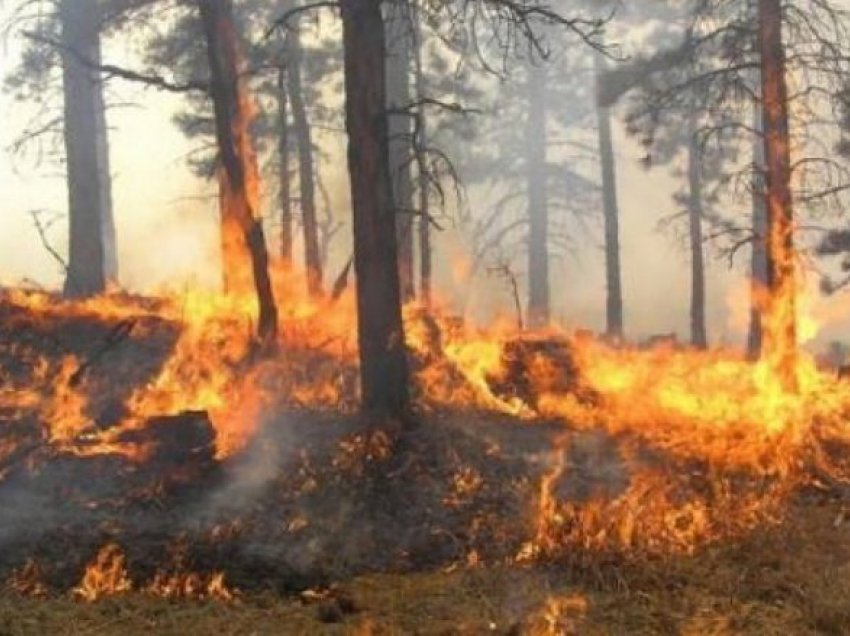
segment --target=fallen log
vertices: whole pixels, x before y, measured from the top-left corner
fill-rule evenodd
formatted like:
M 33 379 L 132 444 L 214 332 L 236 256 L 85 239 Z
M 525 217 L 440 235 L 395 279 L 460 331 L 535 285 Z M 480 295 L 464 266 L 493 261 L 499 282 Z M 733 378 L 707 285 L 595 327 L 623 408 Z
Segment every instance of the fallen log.
M 137 447 L 144 452 L 146 459 L 143 465 L 145 472 L 168 472 L 172 470 L 183 472 L 187 469 L 206 470 L 215 464 L 215 450 L 216 432 L 206 412 L 196 411 L 188 411 L 176 415 L 155 417 L 146 421 L 142 428 L 125 431 L 118 436 L 119 443 Z

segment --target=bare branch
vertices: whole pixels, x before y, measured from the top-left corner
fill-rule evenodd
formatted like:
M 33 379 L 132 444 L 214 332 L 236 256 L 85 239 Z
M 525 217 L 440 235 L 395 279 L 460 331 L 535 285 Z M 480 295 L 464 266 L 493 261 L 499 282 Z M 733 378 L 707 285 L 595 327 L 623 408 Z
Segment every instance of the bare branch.
M 69 267 L 67 262 L 64 258 L 51 244 L 46 233 L 49 226 L 45 226 L 41 219 L 42 210 L 30 210 L 30 214 L 41 242 L 43 246 L 47 251 L 62 268 L 66 275 L 69 273 Z
M 90 69 L 112 76 L 121 78 L 129 81 L 143 84 L 171 92 L 182 93 L 197 91 L 208 93 L 209 81 L 191 81 L 183 83 L 175 83 L 162 76 L 146 74 L 109 64 L 100 64 L 88 58 L 76 50 L 54 39 L 32 32 L 24 32 L 23 36 L 33 41 L 50 46 L 56 49 L 69 54 L 81 64 Z

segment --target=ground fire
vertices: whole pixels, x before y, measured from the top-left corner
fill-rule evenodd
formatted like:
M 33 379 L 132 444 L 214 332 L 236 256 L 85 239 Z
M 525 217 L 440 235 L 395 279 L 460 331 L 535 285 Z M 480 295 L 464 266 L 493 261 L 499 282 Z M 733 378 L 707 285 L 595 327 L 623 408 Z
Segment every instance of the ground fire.
M 422 423 L 407 442 L 355 417 L 357 389 L 353 298 L 348 293 L 332 309 L 305 296 L 281 317 L 277 352 L 260 356 L 253 351 L 251 300 L 199 294 L 153 300 L 117 295 L 71 303 L 43 293 L 14 290 L 3 295 L 4 368 L 2 474 L 4 561 L 8 587 L 35 596 L 66 591 L 85 601 L 136 591 L 172 597 L 229 599 L 263 585 L 317 585 L 356 570 L 434 567 L 454 563 L 560 563 L 569 568 L 689 555 L 781 525 L 801 499 L 843 498 L 848 438 L 843 419 L 850 405 L 850 384 L 801 355 L 797 391 L 787 392 L 769 364 L 752 364 L 735 351 L 700 352 L 668 345 L 644 350 L 554 330 L 521 334 L 509 329 L 471 329 L 411 305 L 406 311 L 415 400 Z M 403 478 L 407 485 L 397 492 L 382 480 Z M 404 501 L 405 514 L 391 512 Z M 23 529 L 41 528 L 36 537 Z
M 0 293 L 0 633 L 539 634 L 850 634 L 850 387 L 845 346 L 835 341 L 825 357 L 820 334 L 846 324 L 847 261 L 830 274 L 827 259 L 850 254 L 843 203 L 849 181 L 847 17 L 839 3 L 808 1 L 607 3 L 482 0 L 439 3 L 361 0 L 305 5 L 287 0 L 25 1 L 2 8 L 20 55 L 4 89 L 31 113 L 50 103 L 61 115 L 25 132 L 9 149 L 15 157 L 56 128 L 67 193 L 67 247 L 56 248 L 46 210 L 30 210 L 38 253 L 59 267 L 61 278 L 4 275 Z M 123 184 L 108 143 L 115 81 L 172 94 L 167 118 L 200 149 L 184 153 L 214 212 L 211 246 L 182 279 L 158 240 L 174 231 L 173 218 L 159 225 L 143 259 L 169 271 L 162 284 L 140 284 L 119 258 L 139 247 L 113 190 Z M 648 210 L 617 192 L 651 192 L 619 183 L 630 151 L 646 153 L 641 171 L 665 167 L 675 210 L 660 226 L 687 225 L 690 342 L 630 326 L 630 311 L 668 329 L 668 291 L 640 300 L 654 247 L 627 251 L 636 227 L 620 209 Z M 726 302 L 747 324 L 734 335 L 721 334 L 709 289 L 724 279 L 706 272 L 714 251 L 732 268 L 741 249 L 751 256 Z M 572 292 L 585 283 L 567 256 L 596 232 L 601 240 L 600 285 L 586 300 L 602 308 L 584 322 Z M 133 199 L 146 202 L 150 187 L 134 185 Z

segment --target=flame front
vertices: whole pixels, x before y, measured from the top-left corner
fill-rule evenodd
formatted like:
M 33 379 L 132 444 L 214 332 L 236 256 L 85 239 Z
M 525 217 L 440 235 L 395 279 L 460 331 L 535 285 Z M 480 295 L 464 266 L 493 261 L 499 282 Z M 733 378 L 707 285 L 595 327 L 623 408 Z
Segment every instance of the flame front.
M 613 434 L 631 432 L 672 454 L 755 468 L 767 472 L 791 470 L 794 448 L 802 443 L 813 425 L 840 424 L 850 400 L 849 387 L 832 372 L 819 369 L 812 358 L 801 354 L 796 365 L 797 390 L 789 392 L 769 358 L 753 364 L 733 350 L 698 351 L 665 344 L 648 349 L 610 346 L 601 341 L 554 331 L 520 336 L 502 324 L 492 329 L 475 329 L 439 310 L 426 316 L 415 306 L 406 311 L 409 348 L 418 362 L 416 379 L 420 406 L 427 411 L 437 408 L 492 410 L 523 416 L 527 419 L 556 418 L 575 428 L 603 428 Z M 46 320 L 75 314 L 106 322 L 154 316 L 180 329 L 172 352 L 154 378 L 131 392 L 120 428 L 140 427 L 151 416 L 188 411 L 208 411 L 219 435 L 219 456 L 235 453 L 256 430 L 265 414 L 289 406 L 350 410 L 356 404 L 356 351 L 353 296 L 346 294 L 333 305 L 308 298 L 301 279 L 289 271 L 276 272 L 279 297 L 287 299 L 279 342 L 281 353 L 275 357 L 250 361 L 255 310 L 252 297 L 200 292 L 167 296 L 154 307 L 123 296 L 110 296 L 80 304 L 64 303 L 40 293 L 7 293 L 6 301 Z M 3 407 L 20 410 L 36 407 L 51 442 L 70 442 L 88 429 L 86 380 L 73 378 L 85 361 L 68 354 L 58 359 L 34 359 L 31 383 L 0 394 Z M 508 350 L 512 343 L 538 341 L 542 346 L 528 349 L 520 369 L 511 371 Z M 525 383 L 525 390 L 499 391 L 499 383 Z M 567 351 L 573 368 L 568 368 L 554 351 Z M 592 398 L 580 399 L 581 390 Z

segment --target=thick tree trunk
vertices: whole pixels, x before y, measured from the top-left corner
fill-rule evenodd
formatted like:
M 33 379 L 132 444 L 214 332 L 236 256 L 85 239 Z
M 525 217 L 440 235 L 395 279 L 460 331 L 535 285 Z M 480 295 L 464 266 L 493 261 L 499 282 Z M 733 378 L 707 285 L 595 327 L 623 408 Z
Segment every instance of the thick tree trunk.
M 346 126 L 349 140 L 348 161 L 351 180 L 354 236 L 362 406 L 364 411 L 401 416 L 409 411 L 409 374 L 402 320 L 394 203 L 390 176 L 388 126 L 386 110 L 386 58 L 383 19 L 379 0 L 341 0 L 341 10 L 345 58 Z
M 323 275 L 318 232 L 312 132 L 306 111 L 302 78 L 303 52 L 296 25 L 288 34 L 288 62 L 289 96 L 292 108 L 293 123 L 297 141 L 299 184 L 305 259 L 309 294 L 314 297 L 319 296 L 323 293 Z
M 98 154 L 101 159 L 99 166 L 101 173 L 100 183 L 103 214 L 101 221 L 104 251 L 104 269 L 107 282 L 117 283 L 119 273 L 118 264 L 116 231 L 115 227 L 109 149 L 108 131 L 106 117 L 106 105 L 103 90 L 103 82 L 97 82 L 95 89 L 96 109 L 95 107 L 97 137 L 98 141 Z M 96 62 L 101 62 L 99 45 Z
M 390 165 L 396 212 L 400 280 L 402 300 L 406 303 L 415 297 L 414 273 L 413 204 L 412 151 L 412 120 L 409 114 L 395 114 L 389 116 L 390 154 Z M 410 8 L 405 0 L 386 4 L 387 89 L 387 107 L 391 110 L 403 110 L 408 108 L 411 102 L 411 57 L 413 38 Z
M 429 186 L 428 177 L 420 168 L 418 179 L 418 187 L 420 216 L 418 230 L 418 242 L 420 261 L 419 283 L 420 287 L 420 299 L 425 307 L 430 308 L 432 303 L 432 257 Z M 422 60 L 424 44 L 422 37 L 421 19 L 418 8 L 414 7 L 414 22 L 416 30 L 415 65 L 415 87 L 417 99 L 421 101 L 426 97 L 423 66 Z M 425 111 L 420 109 L 419 133 L 420 137 L 420 146 L 425 149 L 428 144 L 428 129 Z
M 761 78 L 766 177 L 767 237 L 767 275 L 768 297 L 763 318 L 763 337 L 762 358 L 767 360 L 787 388 L 796 388 L 796 363 L 797 359 L 795 253 L 793 241 L 793 204 L 790 184 L 791 168 L 787 89 L 784 46 L 782 40 L 782 9 L 780 0 L 759 0 L 759 44 L 761 55 Z
M 222 198 L 221 205 L 225 233 L 229 228 L 238 229 L 250 255 L 250 271 L 259 307 L 258 338 L 268 344 L 277 332 L 277 312 L 268 267 L 268 253 L 261 221 L 256 217 L 259 204 L 259 171 L 249 128 L 252 114 L 250 99 L 239 75 L 240 57 L 231 0 L 197 0 L 206 40 L 211 81 L 211 93 L 215 114 L 216 137 L 221 167 Z
M 284 266 L 288 268 L 292 265 L 293 257 L 292 205 L 290 173 L 289 126 L 288 101 L 286 69 L 282 66 L 278 69 L 277 86 L 278 124 L 278 161 L 279 199 L 281 219 L 281 233 L 280 237 L 281 257 Z
M 623 335 L 623 309 L 619 233 L 619 211 L 617 193 L 616 171 L 610 112 L 609 107 L 597 104 L 598 138 L 600 158 L 604 221 L 606 267 L 606 287 L 607 291 L 606 310 L 606 335 L 619 340 Z M 596 53 L 594 57 L 597 82 L 598 88 L 605 69 L 605 63 L 600 53 Z
M 707 337 L 705 308 L 706 300 L 702 221 L 703 214 L 702 199 L 702 187 L 701 156 L 697 138 L 695 122 L 691 121 L 688 154 L 688 178 L 689 186 L 688 213 L 691 259 L 691 294 L 690 317 L 691 343 L 695 348 L 707 348 Z
M 224 294 L 240 294 L 249 293 L 253 284 L 253 276 L 250 265 L 251 261 L 251 255 L 244 237 L 244 231 L 240 220 L 233 212 L 233 208 L 229 203 L 233 195 L 231 191 L 229 179 L 223 166 L 219 163 L 216 173 L 219 195 L 220 236 L 221 252 L 221 271 Z
M 100 61 L 99 20 L 98 3 L 94 0 L 61 0 L 60 9 L 63 48 L 64 138 L 66 152 L 69 207 L 69 241 L 68 270 L 65 285 L 65 295 L 77 297 L 97 294 L 104 291 L 107 281 L 114 278 L 117 273 L 108 155 L 108 149 L 102 83 L 99 73 L 85 63 Z
M 752 216 L 751 221 L 753 233 L 750 267 L 751 282 L 750 305 L 750 315 L 747 351 L 751 360 L 756 360 L 761 356 L 762 344 L 762 305 L 767 285 L 767 258 L 766 247 L 767 225 L 766 198 L 764 175 L 765 168 L 763 131 L 761 105 L 753 103 L 753 129 L 757 135 L 753 140 L 752 163 Z
M 529 285 L 528 317 L 531 328 L 544 326 L 549 323 L 550 315 L 549 250 L 548 241 L 548 183 L 546 148 L 547 144 L 546 117 L 546 68 L 532 65 L 529 69 L 528 82 L 529 111 L 526 128 L 527 170 L 529 237 L 528 247 Z

